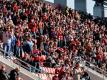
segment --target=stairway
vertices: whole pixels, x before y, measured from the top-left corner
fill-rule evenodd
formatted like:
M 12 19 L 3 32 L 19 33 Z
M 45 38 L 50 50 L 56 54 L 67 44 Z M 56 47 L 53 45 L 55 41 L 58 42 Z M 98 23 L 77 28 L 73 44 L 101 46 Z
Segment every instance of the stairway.
M 52 80 L 52 76 L 53 78 L 54 74 L 51 74 L 54 72 L 55 74 L 55 69 L 51 68 L 41 67 L 41 71 L 42 70 L 44 71 L 40 73 L 34 73 L 29 71 L 27 66 L 27 70 L 24 65 L 24 67 L 21 67 L 23 66 L 19 63 L 20 61 L 27 64 L 29 64 L 17 58 L 13 57 L 13 59 L 8 59 L 4 58 L 3 53 L 4 51 L 1 47 L 0 50 L 0 65 L 5 64 L 7 69 L 6 68 L 7 72 L 9 72 L 13 69 L 17 67 L 20 69 L 20 77 L 24 79 L 25 80 Z
M 36 76 L 35 73 L 32 73 L 25 69 L 14 63 L 11 59 L 8 59 L 4 58 L 1 54 L 0 56 L 0 65 L 5 64 L 7 69 L 6 68 L 7 72 L 8 72 L 13 69 L 17 67 L 19 68 L 20 72 L 20 76 L 25 80 L 42 80 Z

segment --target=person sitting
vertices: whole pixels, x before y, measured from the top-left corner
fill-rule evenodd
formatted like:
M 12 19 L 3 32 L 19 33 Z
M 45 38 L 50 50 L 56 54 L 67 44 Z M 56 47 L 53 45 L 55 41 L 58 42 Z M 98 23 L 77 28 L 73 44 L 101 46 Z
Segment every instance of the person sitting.
M 8 80 L 9 77 L 6 71 L 5 70 L 5 65 L 2 65 L 0 71 L 0 80 Z
M 18 80 L 16 79 L 19 75 L 19 70 L 20 69 L 16 68 L 12 70 L 11 69 L 9 76 L 10 74 L 10 76 L 9 80 Z

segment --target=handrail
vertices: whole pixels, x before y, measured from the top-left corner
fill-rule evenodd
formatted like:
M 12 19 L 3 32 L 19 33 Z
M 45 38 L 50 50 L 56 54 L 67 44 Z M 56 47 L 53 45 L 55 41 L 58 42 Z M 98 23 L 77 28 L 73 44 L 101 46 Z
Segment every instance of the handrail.
M 40 64 L 42 63 L 38 62 L 35 62 L 35 64 L 39 64 L 40 69 L 37 68 L 33 66 L 25 61 L 21 60 L 21 59 L 14 56 L 15 58 L 13 61 L 14 63 L 19 65 L 19 66 L 24 68 L 29 71 L 32 72 L 32 67 L 33 69 L 34 70 L 41 73 L 50 74 L 55 74 L 53 73 L 49 73 L 43 69 L 41 65 Z M 8 53 L 9 52 L 5 52 L 2 48 L 0 48 L 0 52 L 4 53 Z M 44 63 L 42 64 L 47 63 L 51 65 L 53 64 L 49 62 L 43 62 Z M 50 68 L 52 67 L 47 67 Z M 23 65 L 24 64 L 26 65 Z
M 97 72 L 106 76 L 107 78 L 107 73 L 104 69 L 98 68 L 98 67 L 94 65 L 95 66 L 87 66 L 90 67 L 92 69 L 93 69 Z M 88 62 L 86 63 L 93 64 L 89 62 Z
M 85 61 L 85 66 L 86 66 L 92 69 L 101 74 L 104 74 L 107 78 L 107 71 L 103 70 L 104 69 L 99 68 L 93 64 L 88 61 L 86 61 L 86 60 L 82 58 L 82 61 Z M 16 57 L 15 57 L 17 60 L 27 65 L 27 67 L 32 67 L 36 69 L 35 70 L 42 72 L 46 73 L 40 69 L 38 69 L 33 66 L 30 64 Z M 6 52 L 1 48 L 0 47 L 0 52 L 1 52 L 8 53 Z M 23 65 L 19 65 L 22 67 L 27 68 Z M 38 61 L 37 63 L 39 63 Z M 87 65 L 88 64 L 90 65 Z M 91 66 L 92 65 L 94 66 Z
M 31 68 L 31 67 L 38 71 L 39 72 L 43 72 L 43 73 L 45 72 L 40 69 L 38 69 L 26 62 L 16 57 L 15 57 L 17 60 L 29 66 L 26 67 L 27 66 L 22 65 L 19 65 L 22 67 L 27 69 L 28 71 L 27 67 L 29 68 Z M 2 48 L 0 48 L 0 52 L 4 53 L 8 53 L 9 52 L 5 52 Z M 11 60 L 12 60 L 12 59 L 11 58 Z M 14 61 L 13 60 L 13 62 L 14 62 Z M 30 71 L 31 73 L 31 70 Z
M 86 60 L 82 58 L 82 62 L 83 60 L 85 62 L 85 66 L 86 66 L 92 69 L 93 70 L 94 70 L 99 73 L 102 74 L 107 77 L 107 71 L 105 71 L 105 70 L 98 67 L 94 64 L 90 63 L 92 62 L 86 61 Z

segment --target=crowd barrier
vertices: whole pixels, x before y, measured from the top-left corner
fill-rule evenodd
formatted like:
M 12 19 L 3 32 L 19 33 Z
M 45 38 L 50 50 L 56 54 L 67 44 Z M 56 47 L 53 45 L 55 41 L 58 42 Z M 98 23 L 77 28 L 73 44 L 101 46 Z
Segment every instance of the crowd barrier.
M 40 66 L 40 69 L 36 68 L 28 63 L 16 57 L 14 58 L 16 59 L 11 59 L 13 62 L 19 66 L 19 68 L 22 67 L 27 70 L 31 72 L 32 72 L 32 68 L 34 71 L 34 69 L 38 72 L 34 74 L 36 75 L 34 76 L 37 76 L 39 80 L 51 80 L 55 73 L 55 68 L 51 68 Z M 1 48 L 0 49 L 0 55 L 2 55 L 3 57 L 3 53 L 7 53 Z M 13 63 L 12 65 L 14 66 Z M 6 56 L 4 56 L 4 57 L 5 57 Z M 49 63 L 48 62 L 48 64 L 49 64 Z M 51 63 L 50 64 L 51 66 Z M 34 73 L 34 72 L 33 71 L 33 73 Z
M 88 61 L 83 58 L 80 57 L 76 58 L 84 68 L 85 66 L 95 71 L 101 75 L 104 75 L 102 76 L 107 77 L 107 70 L 106 70 L 102 68 L 100 68 L 94 64 L 89 61 Z M 103 80 L 105 80 L 104 78 Z
M 40 69 L 38 69 L 34 67 L 28 63 L 24 61 L 21 60 L 21 59 L 14 57 L 16 58 L 12 61 L 15 63 L 19 65 L 19 66 L 24 68 L 30 71 L 31 73 L 32 71 L 32 69 L 30 68 L 32 68 L 38 71 L 39 72 L 41 73 L 39 73 L 34 74 L 40 78 L 42 78 L 44 80 L 48 80 L 50 77 L 52 80 L 53 75 L 54 77 L 55 72 L 55 68 L 52 68 L 40 66 Z M 80 57 L 76 57 L 75 60 L 75 61 L 79 61 L 80 63 L 83 67 L 86 66 L 99 73 L 100 74 L 101 74 L 106 77 L 107 77 L 107 71 L 103 69 L 99 68 L 97 68 L 99 67 L 95 65 L 88 61 L 87 61 L 84 59 Z M 3 53 L 7 53 L 1 48 L 0 49 L 1 54 L 0 55 L 3 55 Z M 50 64 L 51 66 L 51 63 Z
M 12 60 L 13 60 L 13 62 L 19 65 L 21 66 L 19 67 L 22 67 L 30 71 L 31 71 L 31 68 L 33 68 L 38 71 L 41 71 L 42 73 L 42 70 L 38 69 L 24 61 L 16 57 L 14 57 L 14 59 L 9 58 Z M 0 55 L 3 55 L 5 57 L 3 54 L 8 52 L 5 52 L 1 47 L 0 50 L 1 54 Z
M 96 66 L 93 64 L 87 61 L 85 62 L 85 66 L 86 66 L 92 69 L 93 70 L 94 70 L 99 73 L 107 77 L 107 71 L 104 69 L 102 69 L 97 66 Z

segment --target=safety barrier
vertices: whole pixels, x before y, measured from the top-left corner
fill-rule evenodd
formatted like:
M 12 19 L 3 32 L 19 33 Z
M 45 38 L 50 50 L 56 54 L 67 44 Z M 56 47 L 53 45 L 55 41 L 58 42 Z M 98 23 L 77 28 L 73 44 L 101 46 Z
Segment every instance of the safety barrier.
M 82 66 L 85 67 L 85 66 L 89 68 L 86 69 L 89 71 L 91 71 L 87 69 L 90 69 L 96 72 L 97 73 L 99 73 L 99 76 L 103 79 L 100 80 L 107 80 L 107 70 L 103 69 L 100 68 L 91 62 L 88 61 L 83 58 L 79 57 L 76 57 L 75 60 L 79 61 Z M 98 76 L 98 75 L 97 74 L 97 76 Z M 95 77 L 95 76 L 94 75 L 94 77 Z M 101 77 L 101 76 L 102 76 L 103 77 Z
M 34 74 L 36 75 L 34 76 L 38 77 L 39 80 L 51 80 L 55 73 L 55 68 L 51 68 L 40 66 L 40 69 L 36 68 L 28 63 L 16 57 L 14 59 L 10 59 L 14 62 L 13 63 L 17 64 L 19 68 L 22 67 L 27 70 L 31 72 L 33 72 L 34 69 L 35 70 L 38 72 Z M 0 55 L 2 55 L 3 57 L 3 53 L 8 53 L 6 52 L 1 48 L 0 49 Z M 4 57 L 5 57 L 6 56 L 4 56 Z M 39 62 L 39 64 L 40 64 L 40 63 Z M 48 64 L 49 64 L 49 63 L 48 62 Z M 50 64 L 51 66 L 51 63 Z M 13 66 L 14 66 L 14 65 L 13 64 Z M 33 70 L 32 70 L 32 69 L 33 69 Z
M 21 66 L 19 67 L 22 67 L 30 71 L 31 72 L 32 72 L 31 69 L 32 68 L 36 70 L 38 72 L 42 72 L 43 73 L 44 72 L 45 73 L 43 70 L 35 68 L 35 67 L 24 61 L 16 57 L 13 57 L 16 59 L 11 59 L 11 58 L 9 59 L 13 60 L 13 62 L 19 65 Z M 4 53 L 8 53 L 6 52 L 1 48 L 0 47 L 0 51 L 2 54 L 1 53 L 0 55 L 4 55 L 3 54 Z M 5 57 L 6 56 L 4 56 L 4 57 Z
M 107 71 L 104 69 L 102 69 L 97 66 L 96 66 L 93 64 L 87 61 L 85 61 L 85 66 L 89 67 L 90 68 L 103 75 L 107 77 Z

